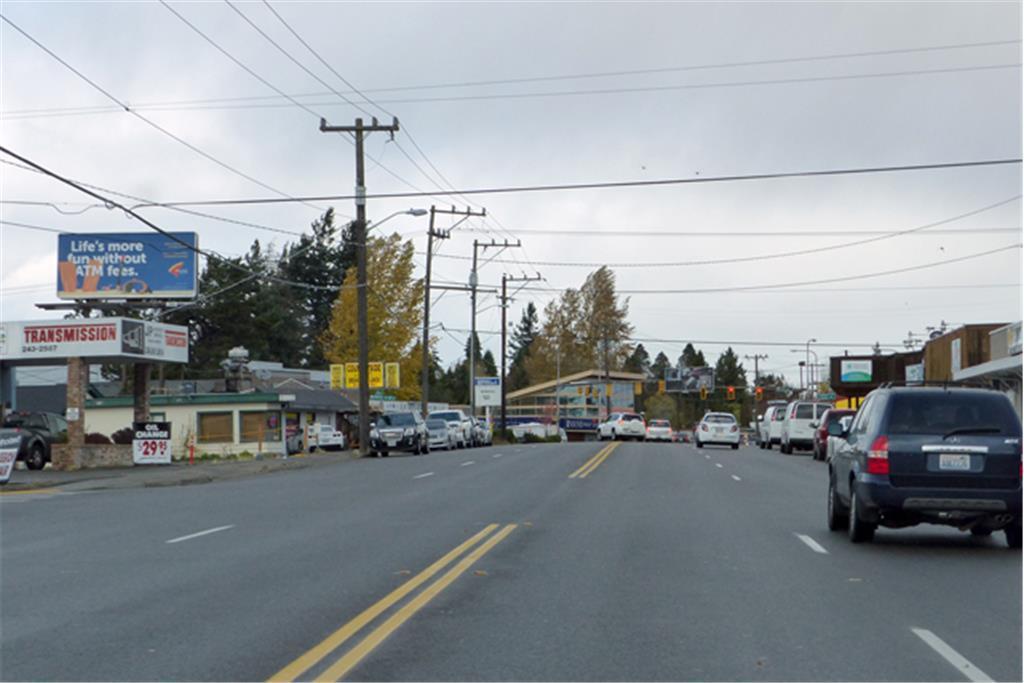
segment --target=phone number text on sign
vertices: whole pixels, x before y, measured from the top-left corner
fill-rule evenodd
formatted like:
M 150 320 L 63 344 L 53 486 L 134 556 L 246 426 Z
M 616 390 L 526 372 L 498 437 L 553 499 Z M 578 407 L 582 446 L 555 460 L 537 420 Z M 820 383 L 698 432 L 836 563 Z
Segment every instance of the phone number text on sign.
M 133 423 L 133 463 L 138 464 L 169 464 L 171 460 L 170 423 L 164 422 Z

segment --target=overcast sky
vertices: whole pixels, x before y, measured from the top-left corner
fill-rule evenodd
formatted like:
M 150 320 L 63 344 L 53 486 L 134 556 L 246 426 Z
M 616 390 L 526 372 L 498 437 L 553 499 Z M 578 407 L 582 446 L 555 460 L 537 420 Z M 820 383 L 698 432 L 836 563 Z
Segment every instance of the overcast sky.
M 456 188 L 643 180 L 1020 158 L 1021 130 L 1021 3 L 273 3 L 283 18 L 342 76 L 402 122 L 394 144 L 381 133 L 368 139 L 367 155 L 417 189 L 434 190 L 433 164 Z M 472 198 L 487 208 L 489 219 L 465 222 L 433 262 L 435 280 L 466 282 L 473 239 L 521 238 L 524 247 L 504 252 L 480 271 L 481 284 L 498 284 L 502 274 L 542 273 L 544 288 L 578 287 L 592 268 L 546 265 L 545 262 L 626 264 L 614 268 L 621 291 L 766 286 L 869 274 L 973 255 L 1021 242 L 1020 200 L 921 233 L 797 257 L 687 267 L 627 267 L 654 262 L 748 257 L 832 245 L 864 238 L 864 231 L 906 231 L 1008 200 L 1022 192 L 1020 165 L 834 177 L 501 195 Z M 290 61 L 224 3 L 172 3 L 173 8 L 264 80 L 301 100 L 311 111 L 297 108 L 216 50 L 160 3 L 2 3 L 2 14 L 116 98 L 140 106 L 140 114 L 223 162 L 288 195 L 350 194 L 354 185 L 354 148 L 339 136 L 318 132 L 318 114 L 339 125 L 362 115 Z M 760 289 L 702 294 L 631 294 L 631 322 L 653 356 L 662 349 L 674 360 L 687 341 L 731 342 L 739 355 L 769 354 L 760 366 L 798 380 L 797 362 L 806 341 L 857 343 L 851 354 L 878 340 L 884 347 L 945 321 L 957 324 L 1021 319 L 1021 253 L 1018 248 L 952 264 L 881 277 L 766 292 Z M 159 202 L 277 195 L 230 172 L 126 113 L 5 23 L 0 30 L 2 144 L 66 176 Z M 7 321 L 53 317 L 33 305 L 55 300 L 56 234 L 2 225 L 2 318 Z M 290 236 L 160 209 L 146 209 L 144 215 L 166 229 L 198 231 L 202 247 L 235 256 L 256 239 L 281 245 Z M 71 216 L 49 207 L 1 203 L 2 219 L 72 232 L 139 231 L 143 227 L 116 212 L 92 208 Z M 91 200 L 42 176 L 2 166 L 3 200 L 58 202 L 60 210 L 80 212 Z M 340 92 L 350 89 L 318 62 L 261 2 L 235 5 L 295 58 Z M 317 215 L 317 209 L 299 204 L 202 209 L 217 215 L 300 233 Z M 437 331 L 443 361 L 459 354 L 470 319 L 467 295 L 447 293 L 433 309 L 432 320 L 458 332 Z M 498 353 L 499 312 L 493 296 L 481 293 L 478 320 L 484 345 Z M 370 219 L 411 207 L 466 204 L 461 198 L 370 200 Z M 1005 41 L 1000 45 L 735 66 L 728 64 Z M 408 191 L 410 186 L 367 161 L 369 193 Z M 426 218 L 393 218 L 387 225 L 425 247 Z M 510 310 L 510 324 L 532 299 L 539 308 L 555 294 L 540 291 L 521 292 Z M 649 73 L 553 80 L 548 77 L 638 70 Z M 743 232 L 744 236 L 651 235 L 651 232 Z M 142 104 L 221 99 L 220 102 L 147 108 Z M 698 343 L 711 361 L 724 349 L 721 343 Z M 451 87 L 464 82 L 547 79 Z M 350 200 L 335 204 L 341 215 L 355 212 Z M 102 107 L 85 115 L 54 109 Z M 841 350 L 818 346 L 821 357 Z

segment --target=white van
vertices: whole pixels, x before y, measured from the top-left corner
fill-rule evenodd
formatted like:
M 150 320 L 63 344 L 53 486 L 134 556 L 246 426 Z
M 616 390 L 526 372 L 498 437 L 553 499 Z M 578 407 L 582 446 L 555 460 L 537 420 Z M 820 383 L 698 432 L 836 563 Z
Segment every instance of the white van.
M 795 448 L 811 450 L 813 446 L 814 428 L 810 425 L 817 422 L 826 411 L 833 406 L 829 403 L 821 403 L 810 401 L 795 401 L 786 406 L 782 429 L 780 447 L 782 453 L 791 454 Z

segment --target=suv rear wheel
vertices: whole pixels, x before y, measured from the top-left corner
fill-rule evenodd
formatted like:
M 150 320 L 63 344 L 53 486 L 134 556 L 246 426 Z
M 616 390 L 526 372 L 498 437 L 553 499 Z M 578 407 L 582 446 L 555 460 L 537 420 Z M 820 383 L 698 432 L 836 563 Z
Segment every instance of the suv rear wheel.
M 848 531 L 848 536 L 853 543 L 870 542 L 873 538 L 877 525 L 863 520 L 863 506 L 857 496 L 855 487 L 851 484 L 851 494 L 849 518 Z

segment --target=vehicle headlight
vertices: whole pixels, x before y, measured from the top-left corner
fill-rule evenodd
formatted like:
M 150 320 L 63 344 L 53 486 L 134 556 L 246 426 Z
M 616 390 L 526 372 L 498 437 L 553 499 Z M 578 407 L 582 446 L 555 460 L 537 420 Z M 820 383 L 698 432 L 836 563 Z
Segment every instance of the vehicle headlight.
M 377 429 L 372 429 L 370 432 L 370 437 L 375 439 L 379 439 L 380 437 L 379 433 Z
M 414 428 L 409 427 L 411 428 L 406 428 L 404 431 L 404 435 L 407 437 L 412 436 L 416 433 L 415 432 Z

